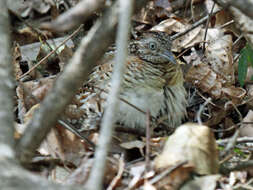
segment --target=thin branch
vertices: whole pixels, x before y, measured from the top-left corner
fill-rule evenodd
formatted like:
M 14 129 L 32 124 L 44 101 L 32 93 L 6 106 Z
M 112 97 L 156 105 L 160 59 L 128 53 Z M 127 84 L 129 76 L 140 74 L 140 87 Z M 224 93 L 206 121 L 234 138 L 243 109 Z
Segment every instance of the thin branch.
M 163 179 L 163 178 L 167 176 L 178 168 L 188 163 L 186 162 L 188 161 L 182 161 L 178 163 L 174 166 L 170 167 L 155 177 L 149 181 L 150 184 L 154 184 L 158 182 Z
M 212 16 L 215 5 L 215 3 L 214 1 L 210 12 L 208 15 L 208 20 L 207 20 L 205 32 L 203 42 L 204 40 L 203 47 L 203 55 L 205 51 L 205 43 L 207 35 L 208 27 L 210 22 L 211 16 Z
M 23 168 L 15 161 L 11 159 L 5 160 L 0 159 L 0 181 L 1 189 L 6 190 L 46 190 L 85 190 L 85 189 L 77 185 L 74 186 L 58 184 L 52 182 L 52 181 L 45 179 L 45 177 L 38 176 L 31 172 L 29 172 Z
M 0 1 L 0 40 L 0 87 L 0 133 L 0 157 L 6 157 L 13 158 L 14 156 L 13 145 L 14 147 L 14 133 L 13 102 L 14 88 L 14 84 L 11 59 L 10 40 L 10 35 L 9 20 L 7 8 L 6 1 Z
M 230 139 L 225 148 L 221 154 L 222 157 L 226 155 L 227 153 L 233 149 L 236 143 L 236 141 L 239 135 L 239 129 L 236 130 L 236 131 Z M 243 119 L 241 114 L 237 107 L 230 101 L 226 103 L 224 107 L 225 107 L 225 109 L 229 106 L 227 105 L 232 105 L 238 114 L 239 116 L 240 121 L 241 123 Z
M 175 39 L 180 37 L 191 31 L 197 27 L 204 23 L 208 20 L 209 16 L 209 15 L 208 15 L 204 17 L 198 21 L 193 24 L 192 25 L 190 28 L 180 33 L 174 34 L 176 35 L 171 36 L 171 40 L 175 40 Z M 216 14 L 222 10 L 217 10 L 215 11 L 214 11 L 212 15 L 210 15 L 211 16 L 215 15 Z
M 145 160 L 145 179 L 147 179 L 147 175 L 150 170 L 151 166 L 150 165 L 150 143 L 151 133 L 150 129 L 151 131 L 150 118 L 150 111 L 147 111 L 146 118 L 146 145 Z
M 118 97 L 120 92 L 120 88 L 124 73 L 127 53 L 129 33 L 130 33 L 130 24 L 132 12 L 133 4 L 133 0 L 124 1 L 126 0 L 119 0 L 119 10 L 120 14 L 119 19 L 119 24 L 117 34 L 117 39 L 116 43 L 117 47 L 117 51 L 115 61 L 115 65 L 111 81 L 111 89 L 107 101 L 108 106 L 104 113 L 101 123 L 101 128 L 100 135 L 95 154 L 94 166 L 93 167 L 89 178 L 87 184 L 88 189 L 94 189 L 98 190 L 102 189 L 103 178 L 105 169 L 106 159 L 112 137 L 112 135 L 114 128 L 114 124 L 116 120 L 115 116 L 118 104 Z
M 197 120 L 199 125 L 202 125 L 201 115 L 206 105 L 210 103 L 211 102 L 211 98 L 209 96 L 208 100 L 207 98 L 203 105 L 202 104 L 197 113 Z
M 237 144 L 242 143 L 253 143 L 253 137 L 240 137 L 242 138 L 237 138 L 236 141 Z M 229 142 L 230 140 L 230 138 L 228 139 L 217 140 L 216 143 L 220 145 L 224 145 L 224 144 Z
M 249 169 L 253 168 L 253 160 L 247 160 L 249 161 L 242 162 L 242 161 L 235 163 L 231 164 L 230 166 L 228 165 L 222 165 L 221 169 L 220 167 L 220 172 L 223 174 L 228 174 L 232 171 L 239 171 L 247 169 Z

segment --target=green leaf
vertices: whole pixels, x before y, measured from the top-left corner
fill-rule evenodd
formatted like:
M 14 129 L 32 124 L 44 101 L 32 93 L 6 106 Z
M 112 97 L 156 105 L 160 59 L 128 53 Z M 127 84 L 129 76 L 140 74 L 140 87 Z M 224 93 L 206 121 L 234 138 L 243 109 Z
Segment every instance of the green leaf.
M 246 52 L 248 63 L 250 63 L 253 68 L 253 50 L 249 44 L 246 44 L 246 48 L 245 46 L 246 50 Z
M 238 79 L 241 86 L 243 86 L 246 78 L 248 65 L 247 52 L 248 54 L 247 47 L 246 47 L 242 49 L 240 53 L 240 56 L 238 64 Z

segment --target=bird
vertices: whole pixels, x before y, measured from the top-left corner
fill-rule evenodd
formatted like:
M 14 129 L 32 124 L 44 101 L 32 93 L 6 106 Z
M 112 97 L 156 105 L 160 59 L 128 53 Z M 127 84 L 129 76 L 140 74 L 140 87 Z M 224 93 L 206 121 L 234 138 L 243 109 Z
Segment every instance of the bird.
M 126 60 L 126 68 L 121 87 L 118 109 L 115 115 L 117 123 L 121 126 L 131 129 L 145 130 L 147 121 L 147 116 L 145 113 L 149 112 L 151 117 L 157 122 L 165 124 L 165 128 L 173 131 L 182 121 L 186 116 L 186 108 L 187 104 L 186 97 L 186 92 L 184 85 L 183 73 L 180 66 L 174 57 L 171 51 L 172 43 L 168 34 L 164 32 L 147 31 L 142 33 L 136 38 L 129 41 L 128 50 L 128 54 Z M 74 125 L 81 131 L 90 129 L 99 126 L 100 121 L 107 106 L 106 101 L 111 85 L 111 80 L 114 64 L 115 66 L 115 53 L 117 49 L 109 52 L 100 60 L 99 65 L 95 67 L 89 77 L 88 82 L 84 83 L 83 87 L 76 95 L 72 102 L 65 111 L 69 122 Z

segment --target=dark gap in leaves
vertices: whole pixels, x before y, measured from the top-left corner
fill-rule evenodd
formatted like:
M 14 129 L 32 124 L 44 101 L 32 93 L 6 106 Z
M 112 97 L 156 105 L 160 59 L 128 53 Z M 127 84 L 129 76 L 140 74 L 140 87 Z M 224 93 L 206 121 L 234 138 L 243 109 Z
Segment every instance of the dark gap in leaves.
M 134 149 L 130 149 L 126 151 L 125 156 L 125 160 L 128 162 L 130 162 L 137 159 L 142 157 L 142 156 L 139 149 L 137 148 L 132 148 Z

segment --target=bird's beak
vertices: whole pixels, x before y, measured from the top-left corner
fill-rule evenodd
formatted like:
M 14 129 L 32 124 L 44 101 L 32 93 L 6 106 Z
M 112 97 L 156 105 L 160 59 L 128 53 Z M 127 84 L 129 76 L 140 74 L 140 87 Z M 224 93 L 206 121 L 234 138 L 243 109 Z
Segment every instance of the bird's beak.
M 162 56 L 166 58 L 167 60 L 168 58 L 168 61 L 174 64 L 177 64 L 177 62 L 175 58 L 174 57 L 174 56 L 171 51 L 165 50 L 162 54 Z

